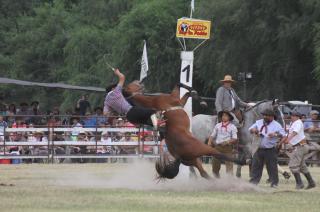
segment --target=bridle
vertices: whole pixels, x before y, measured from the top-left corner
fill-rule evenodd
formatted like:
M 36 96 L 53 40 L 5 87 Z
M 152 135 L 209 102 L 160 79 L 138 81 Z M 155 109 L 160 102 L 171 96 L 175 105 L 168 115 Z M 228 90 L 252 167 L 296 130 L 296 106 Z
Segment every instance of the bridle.
M 137 95 L 143 95 L 143 92 L 134 92 L 129 96 L 124 98 L 129 99 L 130 99 Z

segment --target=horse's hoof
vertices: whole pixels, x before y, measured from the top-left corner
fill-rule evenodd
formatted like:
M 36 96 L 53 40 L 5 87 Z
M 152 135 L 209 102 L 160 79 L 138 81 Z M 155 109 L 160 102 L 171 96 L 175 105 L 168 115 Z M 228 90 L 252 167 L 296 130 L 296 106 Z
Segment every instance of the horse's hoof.
M 246 165 L 251 165 L 252 163 L 252 159 L 246 159 L 245 161 Z
M 201 107 L 206 108 L 208 107 L 207 103 L 205 101 L 201 101 L 200 104 Z
M 242 166 L 251 164 L 252 160 L 251 162 L 251 159 L 244 159 L 242 160 L 237 160 L 236 163 L 237 164 Z
M 198 98 L 198 92 L 194 90 L 193 89 L 190 93 L 192 98 Z

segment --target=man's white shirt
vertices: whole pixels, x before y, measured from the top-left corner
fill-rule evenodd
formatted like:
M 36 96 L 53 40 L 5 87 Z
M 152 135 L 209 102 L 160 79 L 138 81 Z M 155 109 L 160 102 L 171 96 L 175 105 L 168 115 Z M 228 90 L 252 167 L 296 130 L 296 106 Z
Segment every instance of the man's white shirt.
M 257 120 L 248 130 L 254 129 L 258 130 L 261 137 L 261 141 L 260 146 L 262 148 L 274 148 L 278 141 L 278 138 L 276 137 L 269 137 L 269 134 L 273 133 L 277 133 L 284 137 L 285 133 L 285 132 L 283 128 L 277 121 L 273 120 L 269 123 L 265 123 L 263 119 L 259 119 L 261 120 Z
M 297 144 L 304 139 L 305 139 L 304 131 L 304 127 L 303 122 L 299 119 L 297 120 L 292 123 L 291 124 L 289 128 L 289 135 L 294 132 L 298 133 L 289 141 L 291 145 L 295 145 Z
M 220 123 L 216 124 L 212 133 L 211 136 L 215 141 L 216 144 L 220 144 L 224 142 L 228 141 L 232 139 L 237 139 L 237 133 L 238 131 L 235 125 L 229 122 L 225 127 L 221 121 Z

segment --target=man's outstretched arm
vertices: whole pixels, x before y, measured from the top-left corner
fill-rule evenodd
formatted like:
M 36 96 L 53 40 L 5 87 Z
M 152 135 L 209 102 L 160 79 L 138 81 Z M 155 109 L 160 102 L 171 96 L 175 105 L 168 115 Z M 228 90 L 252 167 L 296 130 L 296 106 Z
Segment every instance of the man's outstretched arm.
M 115 69 L 114 72 L 114 73 L 118 78 L 119 79 L 118 84 L 119 85 L 122 87 L 123 87 L 125 80 L 125 76 L 121 73 L 119 69 Z

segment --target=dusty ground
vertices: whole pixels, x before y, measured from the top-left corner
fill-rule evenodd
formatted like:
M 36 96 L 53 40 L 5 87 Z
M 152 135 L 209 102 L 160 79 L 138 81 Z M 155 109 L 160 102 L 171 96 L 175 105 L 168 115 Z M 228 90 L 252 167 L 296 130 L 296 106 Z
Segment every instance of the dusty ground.
M 242 180 L 228 176 L 223 176 L 222 179 L 207 181 L 200 178 L 193 180 L 189 179 L 187 170 L 182 169 L 177 179 L 171 181 L 159 182 L 155 180 L 155 174 L 153 163 L 145 161 L 138 161 L 133 163 L 99 164 L 62 164 L 0 165 L 0 211 L 270 211 L 319 211 L 320 205 L 320 168 L 316 167 L 310 169 L 313 176 L 319 184 L 317 188 L 307 191 L 295 191 L 293 179 L 285 180 L 280 176 L 281 181 L 278 189 L 271 189 L 265 182 L 266 178 L 265 173 L 260 185 L 256 186 L 247 183 L 248 171 L 245 167 Z M 211 167 L 207 166 L 208 172 Z

